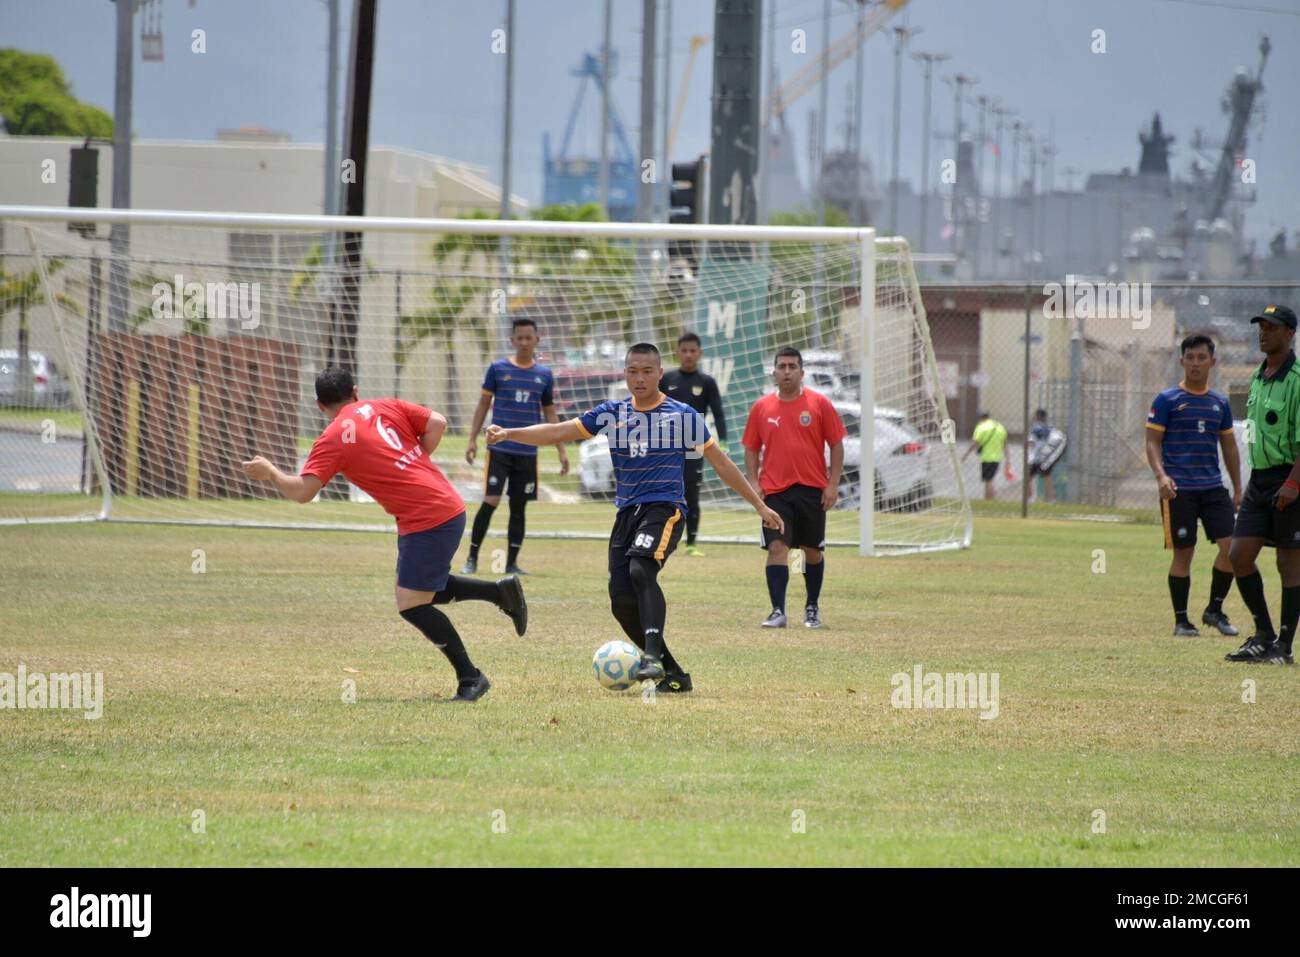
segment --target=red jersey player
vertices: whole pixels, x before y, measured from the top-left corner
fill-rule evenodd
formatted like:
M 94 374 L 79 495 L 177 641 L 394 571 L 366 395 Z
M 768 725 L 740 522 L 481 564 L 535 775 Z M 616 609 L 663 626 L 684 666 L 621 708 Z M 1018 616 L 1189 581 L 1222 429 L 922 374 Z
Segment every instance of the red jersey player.
M 804 374 L 801 353 L 787 345 L 776 352 L 773 373 L 778 392 L 761 397 L 751 409 L 742 440 L 745 450 L 746 473 L 752 485 L 761 486 L 765 504 L 785 520 L 782 532 L 764 526 L 762 545 L 768 551 L 766 575 L 772 610 L 762 626 L 783 629 L 787 622 L 784 607 L 789 577 L 788 558 L 790 548 L 803 549 L 807 598 L 803 623 L 810 628 L 821 628 L 819 597 L 824 575 L 825 513 L 835 505 L 843 462 L 846 429 L 832 403 L 823 395 L 802 386 Z M 829 475 L 825 449 L 829 446 Z
M 398 551 L 395 597 L 399 614 L 437 646 L 454 666 L 459 684 L 454 701 L 476 701 L 491 687 L 486 676 L 474 666 L 451 620 L 435 606 L 457 601 L 480 600 L 493 603 L 513 620 L 517 634 L 523 636 L 527 623 L 527 608 L 520 579 L 513 575 L 494 583 L 450 575 L 451 561 L 465 529 L 465 507 L 463 499 L 429 457 L 448 426 L 445 418 L 435 411 L 395 398 L 360 400 L 350 372 L 329 367 L 316 378 L 317 406 L 333 419 L 315 442 L 300 475 L 288 475 L 260 455 L 242 464 L 243 471 L 255 480 L 272 482 L 283 497 L 302 503 L 309 502 L 340 471 L 397 519 Z

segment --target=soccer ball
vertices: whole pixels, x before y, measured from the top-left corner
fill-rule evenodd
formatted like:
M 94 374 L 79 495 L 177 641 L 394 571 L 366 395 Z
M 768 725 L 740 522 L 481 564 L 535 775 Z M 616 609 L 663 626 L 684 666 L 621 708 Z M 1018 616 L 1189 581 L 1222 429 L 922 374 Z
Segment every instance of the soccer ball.
M 620 692 L 639 682 L 640 658 L 640 651 L 630 643 L 620 640 L 613 640 L 601 646 L 594 654 L 592 665 L 597 679 L 604 688 Z

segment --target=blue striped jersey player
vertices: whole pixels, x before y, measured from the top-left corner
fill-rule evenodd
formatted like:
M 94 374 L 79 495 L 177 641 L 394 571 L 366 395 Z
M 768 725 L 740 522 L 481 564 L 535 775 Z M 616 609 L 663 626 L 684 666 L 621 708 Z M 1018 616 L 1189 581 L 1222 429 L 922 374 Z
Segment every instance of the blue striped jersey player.
M 472 419 L 465 460 L 472 465 L 477 455 L 477 439 L 490 408 L 493 423 L 504 428 L 524 427 L 544 422 L 557 422 L 554 394 L 554 377 L 550 368 L 537 362 L 535 356 L 540 339 L 535 322 L 527 317 L 513 320 L 511 341 L 516 354 L 492 361 L 485 374 L 480 399 Z M 526 505 L 538 496 L 538 463 L 536 446 L 506 441 L 490 449 L 485 462 L 483 496 L 471 529 L 470 550 L 462 574 L 476 574 L 480 547 L 488 532 L 493 514 L 504 493 L 509 499 L 506 566 L 508 574 L 526 574 L 517 562 L 526 532 Z M 560 476 L 568 473 L 569 463 L 565 446 L 559 444 Z
M 668 398 L 658 389 L 663 372 L 659 350 L 653 344 L 639 343 L 628 350 L 624 372 L 629 395 L 623 399 L 604 403 L 567 422 L 507 429 L 495 424 L 488 429 L 487 440 L 490 447 L 506 441 L 534 445 L 583 440 L 607 441 L 616 479 L 616 519 L 609 539 L 608 560 L 610 609 L 625 633 L 642 650 L 639 677 L 657 681 L 657 691 L 689 692 L 693 684 L 665 644 L 666 600 L 656 576 L 681 539 L 686 509 L 684 474 L 687 460 L 703 455 L 722 480 L 755 508 L 767 528 L 783 529 L 782 518 L 769 508 L 710 434 L 702 416 L 688 405 Z
M 1204 335 L 1192 335 L 1182 340 L 1180 361 L 1184 371 L 1184 381 L 1157 394 L 1146 419 L 1146 455 L 1158 486 L 1165 547 L 1173 553 L 1167 581 L 1175 616 L 1175 636 L 1192 637 L 1200 634 L 1187 616 L 1191 565 L 1195 548 L 1197 521 L 1203 526 L 1207 539 L 1219 547 L 1213 566 L 1209 601 L 1201 621 L 1230 637 L 1238 633 L 1221 608 L 1234 580 L 1229 556 L 1236 511 L 1242 496 L 1239 457 L 1233 429 L 1233 419 L 1227 396 L 1209 388 L 1209 374 L 1215 363 L 1213 340 Z M 1230 498 L 1220 472 L 1221 451 L 1236 493 Z

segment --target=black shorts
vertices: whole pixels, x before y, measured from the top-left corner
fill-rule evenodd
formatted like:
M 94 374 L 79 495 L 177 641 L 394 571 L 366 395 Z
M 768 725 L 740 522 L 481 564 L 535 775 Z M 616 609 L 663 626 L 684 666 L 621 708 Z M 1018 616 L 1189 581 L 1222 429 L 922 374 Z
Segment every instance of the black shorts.
M 534 502 L 537 498 L 537 456 L 523 455 L 490 451 L 487 454 L 484 496 L 498 496 L 506 493 L 510 499 L 522 499 Z
M 1233 536 L 1245 538 L 1262 537 L 1267 545 L 1282 548 L 1300 548 L 1300 503 L 1294 503 L 1280 512 L 1274 506 L 1274 498 L 1289 474 L 1292 466 L 1280 466 L 1273 468 L 1253 471 L 1244 494 L 1241 506 L 1237 513 Z
M 823 549 L 825 545 L 826 512 L 822 507 L 822 489 L 796 484 L 784 490 L 765 496 L 764 503 L 782 517 L 785 526 L 784 533 L 762 526 L 761 546 L 765 549 L 774 541 L 782 540 L 791 548 L 801 547 Z
M 981 469 L 981 481 L 988 482 L 994 480 L 1001 464 L 1000 462 L 982 462 L 980 463 Z
M 1232 536 L 1234 527 L 1234 510 L 1231 498 L 1225 488 L 1219 487 L 1214 489 L 1179 491 L 1173 500 L 1161 499 L 1160 504 L 1166 549 L 1179 549 L 1195 546 L 1197 538 L 1197 520 L 1203 525 L 1207 540 L 1213 542 Z
M 466 524 L 466 514 L 462 512 L 456 517 L 434 528 L 398 536 L 398 558 L 396 568 L 398 586 L 418 591 L 438 592 L 446 587 L 452 559 L 459 546 Z
M 618 511 L 609 541 L 608 565 L 611 588 L 631 589 L 631 582 L 629 572 L 630 558 L 643 557 L 655 559 L 661 567 L 677 546 L 684 528 L 685 511 L 674 503 L 654 502 L 646 504 L 626 506 Z

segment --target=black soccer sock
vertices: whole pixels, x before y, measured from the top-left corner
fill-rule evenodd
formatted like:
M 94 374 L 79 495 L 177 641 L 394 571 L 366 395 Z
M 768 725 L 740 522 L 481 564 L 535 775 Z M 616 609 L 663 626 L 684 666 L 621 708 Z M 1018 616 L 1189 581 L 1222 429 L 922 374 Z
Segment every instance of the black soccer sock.
M 485 601 L 499 605 L 501 600 L 500 586 L 495 582 L 481 580 L 466 576 L 448 575 L 447 582 L 443 589 L 436 594 L 432 602 L 433 605 L 441 605 L 456 601 Z
M 480 504 L 475 516 L 471 532 L 471 542 L 469 558 L 476 561 L 478 557 L 480 547 L 487 533 L 496 507 L 485 502 Z
M 420 630 L 447 658 L 454 668 L 459 682 L 463 682 L 479 676 L 479 671 L 472 663 L 461 639 L 450 619 L 441 611 L 435 608 L 430 603 L 405 610 L 400 612 L 401 617 Z
M 700 512 L 699 499 L 700 481 L 687 480 L 685 484 L 685 496 L 687 508 L 686 539 L 689 546 L 695 544 L 700 522 Z
M 1223 602 L 1231 588 L 1233 577 L 1231 571 L 1223 571 L 1217 568 L 1212 568 L 1212 582 L 1209 601 L 1206 611 L 1212 613 L 1221 613 Z
M 526 520 L 525 516 L 526 500 L 511 498 L 509 506 L 509 515 L 507 535 L 508 546 L 507 567 L 512 567 L 516 564 L 517 558 L 525 537 Z
M 766 569 L 766 578 L 769 595 L 773 609 L 784 611 L 786 591 L 788 586 L 789 576 L 789 569 L 787 564 L 767 564 Z
M 1176 623 L 1184 625 L 1190 624 L 1187 617 L 1187 606 L 1190 587 L 1190 576 L 1175 576 L 1171 574 L 1168 577 L 1168 585 L 1176 621 Z
M 807 592 L 807 606 L 817 606 L 823 581 L 825 568 L 824 554 L 822 560 L 815 564 L 805 562 L 805 568 L 804 573 Z
M 1239 592 L 1253 617 L 1257 635 L 1274 636 L 1274 631 L 1266 600 L 1262 577 L 1258 569 L 1249 576 L 1237 576 L 1236 581 Z
M 630 574 L 637 600 L 640 620 L 645 641 L 645 654 L 663 659 L 665 645 L 663 634 L 666 621 L 666 599 L 657 581 L 658 565 L 655 560 L 638 556 L 630 559 Z
M 615 593 L 611 583 L 611 611 L 626 635 L 639 650 L 645 651 L 645 638 L 640 622 L 640 615 L 637 599 L 634 593 L 625 590 Z M 672 674 L 685 673 L 664 642 L 662 646 L 661 660 L 667 673 Z
M 1297 625 L 1300 621 L 1300 586 L 1284 587 L 1282 591 L 1281 616 L 1281 625 L 1277 640 L 1280 647 L 1290 653 L 1293 647 L 1293 641 Z
M 611 611 L 626 635 L 636 647 L 644 651 L 645 647 L 644 637 L 641 626 L 637 599 L 634 593 L 627 591 L 614 592 L 611 582 Z

